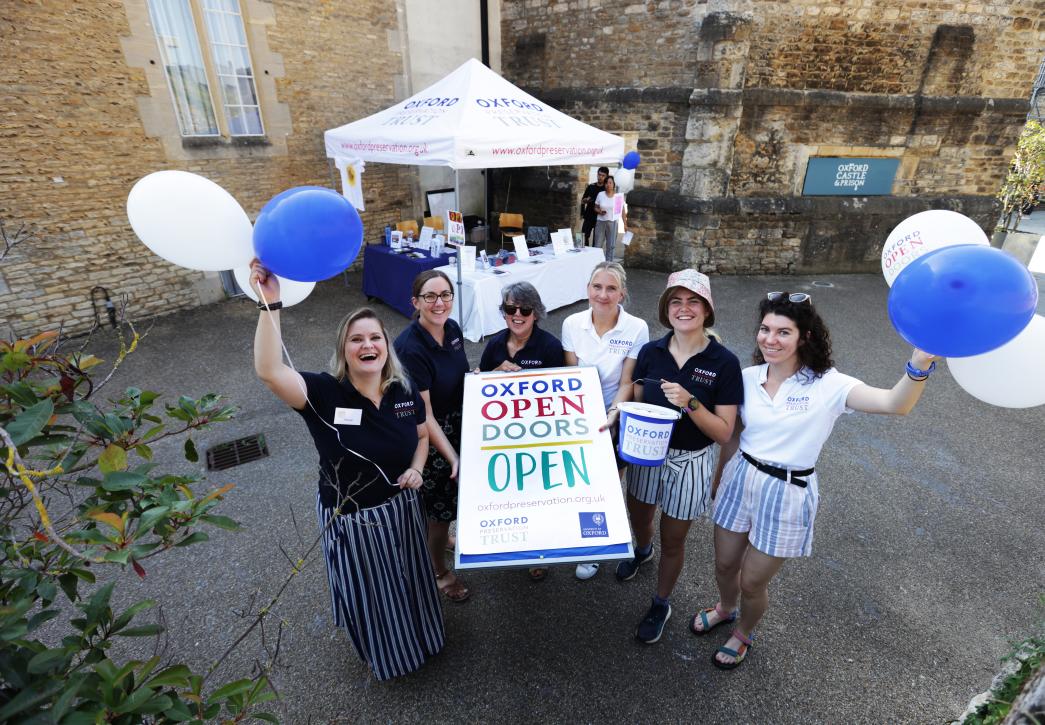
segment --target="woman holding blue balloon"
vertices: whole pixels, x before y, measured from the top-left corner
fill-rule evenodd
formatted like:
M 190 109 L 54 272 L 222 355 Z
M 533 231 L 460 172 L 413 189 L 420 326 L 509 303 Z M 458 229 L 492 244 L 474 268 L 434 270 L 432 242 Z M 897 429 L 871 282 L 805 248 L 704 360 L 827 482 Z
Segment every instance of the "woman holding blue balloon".
M 755 629 L 768 607 L 767 586 L 788 559 L 812 554 L 813 527 L 819 501 L 818 481 L 814 465 L 839 416 L 855 411 L 880 414 L 906 415 L 916 405 L 935 366 L 934 356 L 915 349 L 899 381 L 890 389 L 874 388 L 833 368 L 830 333 L 806 293 L 770 292 L 760 305 L 754 366 L 743 369 L 744 402 L 741 407 L 741 423 L 724 447 L 713 481 L 715 535 L 715 571 L 720 597 L 714 606 L 698 612 L 689 624 L 694 634 L 703 635 L 723 624 L 733 624 L 732 635 L 712 656 L 714 666 L 728 670 L 739 666 L 750 652 Z
M 383 324 L 368 307 L 357 310 L 341 320 L 330 373 L 299 372 L 283 362 L 280 332 L 281 287 L 276 275 L 254 260 L 249 282 L 259 296 L 261 312 L 254 340 L 255 370 L 262 383 L 303 417 L 319 455 L 318 513 L 335 625 L 344 627 L 356 650 L 380 681 L 413 673 L 444 647 L 444 628 L 435 579 L 428 564 L 424 519 L 419 491 L 429 446 L 424 406 L 418 392 L 412 388 L 392 350 Z

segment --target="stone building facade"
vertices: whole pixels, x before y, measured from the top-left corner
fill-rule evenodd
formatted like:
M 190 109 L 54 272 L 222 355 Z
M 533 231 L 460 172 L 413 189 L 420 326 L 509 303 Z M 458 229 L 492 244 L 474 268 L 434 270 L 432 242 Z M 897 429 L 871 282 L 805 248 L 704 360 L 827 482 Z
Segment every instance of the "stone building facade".
M 1028 109 L 1028 98 L 1045 43 L 1045 7 L 1042 3 L 945 0 L 757 0 L 654 0 L 639 3 L 608 0 L 537 0 L 504 4 L 502 19 L 504 76 L 567 113 L 625 138 L 643 156 L 629 200 L 631 228 L 637 235 L 625 258 L 630 265 L 666 270 L 689 266 L 720 273 L 777 273 L 876 270 L 885 235 L 903 218 L 929 208 L 947 208 L 967 214 L 989 232 L 998 217 L 994 195 L 1000 186 Z M 578 202 L 588 169 L 511 170 L 512 196 L 494 201 L 552 226 L 579 226 Z M 802 194 L 809 159 L 819 157 L 897 159 L 897 170 L 888 194 L 873 196 L 815 196 Z
M 404 95 L 400 4 L 384 0 L 342 2 L 239 0 L 266 134 L 259 137 L 233 138 L 223 126 L 220 137 L 188 140 L 181 135 L 146 0 L 14 1 L 0 4 L 0 218 L 9 234 L 24 224 L 36 237 L 13 248 L 0 263 L 0 333 L 24 335 L 64 324 L 67 331 L 83 331 L 94 322 L 91 291 L 102 286 L 114 300 L 126 294 L 135 320 L 196 305 L 223 296 L 218 276 L 178 268 L 153 255 L 136 238 L 127 222 L 126 197 L 135 180 L 153 171 L 175 168 L 202 174 L 232 192 L 252 219 L 268 199 L 284 189 L 305 184 L 335 185 L 323 149 L 322 131 L 384 108 Z M 416 173 L 412 167 L 373 165 L 365 174 L 366 228 L 382 227 L 412 207 Z M 201 5 L 193 0 L 198 22 Z

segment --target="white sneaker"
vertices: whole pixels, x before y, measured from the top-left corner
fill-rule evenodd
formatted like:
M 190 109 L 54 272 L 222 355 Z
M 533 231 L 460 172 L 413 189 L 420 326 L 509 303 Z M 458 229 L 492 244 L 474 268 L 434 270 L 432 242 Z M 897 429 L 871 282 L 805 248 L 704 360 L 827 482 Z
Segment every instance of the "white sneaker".
M 586 580 L 590 579 L 596 575 L 600 567 L 600 562 L 595 562 L 593 563 L 582 563 L 577 565 L 575 572 L 576 578 L 580 580 Z

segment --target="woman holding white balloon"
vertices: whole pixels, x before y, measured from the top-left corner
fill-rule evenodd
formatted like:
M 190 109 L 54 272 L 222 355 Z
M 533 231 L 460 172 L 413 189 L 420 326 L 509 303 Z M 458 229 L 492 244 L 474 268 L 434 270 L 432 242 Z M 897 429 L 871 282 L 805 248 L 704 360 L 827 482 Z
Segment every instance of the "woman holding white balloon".
M 935 365 L 933 356 L 915 349 L 903 375 L 891 389 L 874 388 L 833 368 L 830 334 L 807 293 L 770 292 L 760 305 L 754 366 L 742 370 L 744 401 L 740 408 L 741 418 L 730 441 L 724 445 L 712 484 L 716 577 L 720 601 L 693 616 L 690 627 L 699 636 L 723 624 L 735 624 L 729 640 L 713 654 L 712 663 L 723 670 L 739 667 L 750 651 L 755 630 L 768 605 L 767 586 L 788 559 L 811 555 L 814 522 L 819 501 L 818 480 L 813 467 L 839 416 L 856 411 L 880 414 L 906 415 L 916 404 Z

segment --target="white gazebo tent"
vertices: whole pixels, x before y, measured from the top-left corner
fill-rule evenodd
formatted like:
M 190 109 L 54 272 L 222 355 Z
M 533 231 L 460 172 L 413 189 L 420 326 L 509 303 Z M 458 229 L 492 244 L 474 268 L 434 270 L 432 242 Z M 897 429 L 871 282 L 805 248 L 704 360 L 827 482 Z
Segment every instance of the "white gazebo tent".
M 449 167 L 455 171 L 455 192 L 459 209 L 459 181 L 456 172 L 462 169 L 475 169 L 561 165 L 607 165 L 619 163 L 624 154 L 624 139 L 579 121 L 537 100 L 473 58 L 439 81 L 407 99 L 373 115 L 324 132 L 327 156 L 336 160 Z
M 607 165 L 619 162 L 624 153 L 624 139 L 578 121 L 530 96 L 473 58 L 439 81 L 404 101 L 373 115 L 324 132 L 327 157 L 385 163 L 448 167 L 454 170 L 561 165 Z

